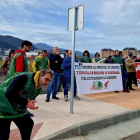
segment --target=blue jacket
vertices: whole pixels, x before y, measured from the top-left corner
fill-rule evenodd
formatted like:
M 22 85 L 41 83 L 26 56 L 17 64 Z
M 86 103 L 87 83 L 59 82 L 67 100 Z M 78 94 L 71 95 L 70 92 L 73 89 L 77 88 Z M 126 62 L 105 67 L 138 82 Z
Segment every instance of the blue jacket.
M 71 58 L 70 57 L 66 57 L 65 59 L 64 57 L 63 63 L 64 73 L 64 77 L 71 77 Z M 79 59 L 75 58 L 75 62 L 78 62 L 78 60 Z

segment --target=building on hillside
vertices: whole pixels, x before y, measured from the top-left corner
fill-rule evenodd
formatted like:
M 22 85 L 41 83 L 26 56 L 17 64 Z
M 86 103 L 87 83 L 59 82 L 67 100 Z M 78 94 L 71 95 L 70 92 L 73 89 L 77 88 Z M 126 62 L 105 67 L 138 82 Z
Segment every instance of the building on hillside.
M 105 48 L 101 50 L 100 53 L 100 57 L 102 58 L 106 58 L 111 55 L 112 57 L 114 55 L 114 51 L 112 49 L 108 48 Z
M 137 56 L 137 49 L 135 48 L 127 48 L 129 47 L 123 49 L 123 56 L 127 56 L 126 55 L 128 56 L 129 52 L 131 52 L 135 55 L 133 56 Z
M 5 51 L 2 49 L 0 49 L 0 57 L 5 54 Z
M 9 55 L 9 53 L 11 50 L 12 49 L 8 49 L 4 51 L 6 52 L 3 54 L 8 55 Z
M 37 52 L 32 51 L 30 52 L 26 52 L 26 54 L 28 61 L 33 60 L 40 54 Z
M 140 50 L 138 50 L 137 53 L 138 56 L 140 54 Z

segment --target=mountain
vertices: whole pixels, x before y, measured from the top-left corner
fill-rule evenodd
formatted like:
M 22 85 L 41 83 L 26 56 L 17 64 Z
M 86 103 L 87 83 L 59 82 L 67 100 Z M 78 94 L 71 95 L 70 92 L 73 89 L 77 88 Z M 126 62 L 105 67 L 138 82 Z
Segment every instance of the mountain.
M 53 50 L 53 47 L 48 45 L 44 43 L 38 43 L 33 45 L 35 46 L 35 47 L 40 50 L 47 50 L 48 51 Z
M 20 47 L 23 40 L 12 36 L 8 36 L 0 35 L 0 48 L 7 49 L 11 48 L 12 49 L 18 49 Z M 36 43 L 38 44 L 33 44 L 32 48 L 30 49 L 33 50 L 39 49 L 42 50 L 53 51 L 53 48 L 55 48 L 44 43 Z M 77 51 L 76 50 L 76 55 L 78 56 L 82 56 L 83 54 L 83 52 Z M 64 51 L 64 52 L 68 49 L 59 48 L 60 51 Z M 94 55 L 94 54 L 90 54 L 92 58 Z
M 53 48 L 55 48 L 44 43 L 38 43 L 33 45 L 35 46 L 35 47 L 41 50 L 53 51 Z M 77 56 L 82 56 L 83 54 L 83 52 L 77 51 L 75 51 Z M 59 48 L 60 51 L 64 51 L 64 52 L 68 49 Z M 94 54 L 93 53 L 89 54 L 92 56 L 90 57 L 94 57 Z
M 0 48 L 9 49 L 9 48 L 14 49 L 18 49 L 16 47 L 6 42 L 0 41 Z
M 33 45 L 35 46 L 35 47 L 42 50 L 52 51 L 54 47 L 48 45 L 44 43 L 38 43 Z M 60 48 L 58 49 L 61 51 L 66 51 L 66 49 Z
M 20 47 L 23 40 L 12 36 L 6 36 L 0 35 L 0 48 L 6 49 L 10 48 L 14 49 L 18 49 Z M 33 50 L 38 49 L 34 46 L 33 45 L 31 50 Z

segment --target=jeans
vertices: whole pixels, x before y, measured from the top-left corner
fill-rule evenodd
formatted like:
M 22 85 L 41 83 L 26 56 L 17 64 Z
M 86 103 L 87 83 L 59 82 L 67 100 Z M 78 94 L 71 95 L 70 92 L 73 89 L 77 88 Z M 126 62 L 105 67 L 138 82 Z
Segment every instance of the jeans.
M 64 89 L 65 85 L 65 79 L 63 75 L 61 73 L 60 75 L 60 79 L 58 89 L 58 93 L 61 89 L 62 86 Z
M 126 89 L 126 84 L 127 76 L 127 72 L 125 71 L 122 75 L 123 88 L 123 90 Z
M 21 134 L 22 140 L 30 140 L 30 138 L 32 130 L 34 123 L 32 119 L 27 115 L 22 116 L 17 118 L 11 119 L 0 119 L 0 140 L 9 140 L 10 128 L 11 123 L 12 121 L 16 124 L 19 129 Z
M 47 99 L 50 99 L 50 95 L 52 90 L 52 86 L 54 85 L 52 96 L 53 97 L 55 97 L 57 93 L 57 90 L 59 82 L 60 76 L 60 72 L 54 72 L 53 78 L 52 79 L 47 88 Z
M 71 78 L 69 77 L 65 77 L 65 83 L 64 92 L 64 96 L 68 96 L 68 89 L 70 85 L 71 81 Z M 76 81 L 74 81 L 74 98 L 76 95 L 76 87 L 77 89 L 76 85 Z

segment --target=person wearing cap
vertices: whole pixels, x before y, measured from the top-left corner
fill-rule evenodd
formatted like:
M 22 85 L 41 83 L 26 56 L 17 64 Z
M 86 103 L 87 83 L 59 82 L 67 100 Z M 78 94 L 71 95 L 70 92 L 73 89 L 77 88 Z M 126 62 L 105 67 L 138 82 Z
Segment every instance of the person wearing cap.
M 126 60 L 125 64 L 126 64 L 127 73 L 127 77 L 126 88 L 130 90 L 136 90 L 132 88 L 132 81 L 134 78 L 135 77 L 136 77 L 135 63 L 133 60 L 133 56 L 134 56 L 132 52 L 131 53 L 130 51 L 129 56 Z

